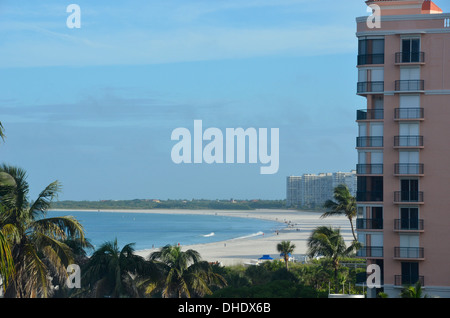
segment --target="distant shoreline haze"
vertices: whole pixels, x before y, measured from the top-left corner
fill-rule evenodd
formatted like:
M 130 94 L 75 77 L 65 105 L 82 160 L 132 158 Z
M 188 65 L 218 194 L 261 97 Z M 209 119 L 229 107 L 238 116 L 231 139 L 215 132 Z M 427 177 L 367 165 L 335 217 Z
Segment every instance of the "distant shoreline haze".
M 220 210 L 225 209 L 243 210 L 264 209 L 274 209 L 285 208 L 286 206 L 285 200 L 200 200 L 169 200 L 147 199 L 135 199 L 133 200 L 112 200 L 90 201 L 59 201 L 52 203 L 52 209 L 108 209 L 216 209 Z
M 90 201 L 72 201 L 70 200 L 53 202 L 51 208 L 54 209 L 95 209 L 99 210 L 112 209 L 174 209 L 197 210 L 246 210 L 269 209 L 280 209 L 287 210 L 286 204 L 286 200 L 168 200 L 146 199 L 135 199 L 133 200 L 112 200 Z M 312 209 L 308 207 L 298 207 L 297 209 L 289 208 L 291 210 L 302 210 L 323 211 L 320 208 Z

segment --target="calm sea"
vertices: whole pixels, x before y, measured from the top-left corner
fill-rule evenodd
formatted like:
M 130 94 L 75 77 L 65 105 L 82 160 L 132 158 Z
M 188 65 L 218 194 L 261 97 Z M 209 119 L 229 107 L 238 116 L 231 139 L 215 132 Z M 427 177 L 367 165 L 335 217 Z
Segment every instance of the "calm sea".
M 170 244 L 175 245 L 179 244 L 186 245 L 208 243 L 244 237 L 257 237 L 265 233 L 272 234 L 275 230 L 283 228 L 283 224 L 271 221 L 248 218 L 231 217 L 216 215 L 172 214 L 101 212 L 73 211 L 49 211 L 46 217 L 71 215 L 81 222 L 85 229 L 86 236 L 96 248 L 106 241 L 113 241 L 116 237 L 120 248 L 129 243 L 135 243 L 134 248 L 138 250 L 161 247 Z

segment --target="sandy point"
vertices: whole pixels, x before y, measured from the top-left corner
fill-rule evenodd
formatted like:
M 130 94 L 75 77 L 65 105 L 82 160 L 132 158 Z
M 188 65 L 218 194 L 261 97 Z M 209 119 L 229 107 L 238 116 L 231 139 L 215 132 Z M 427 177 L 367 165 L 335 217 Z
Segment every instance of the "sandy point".
M 319 226 L 330 226 L 341 229 L 341 232 L 346 242 L 351 242 L 352 238 L 351 229 L 349 221 L 345 216 L 337 216 L 321 218 L 322 212 L 316 212 L 289 210 L 258 210 L 246 211 L 202 210 L 191 210 L 187 211 L 183 210 L 150 210 L 145 213 L 180 213 L 217 215 L 261 219 L 279 222 L 283 225 L 281 230 L 271 233 L 264 233 L 258 236 L 247 238 L 240 238 L 211 243 L 182 246 L 183 250 L 192 249 L 198 251 L 203 259 L 210 262 L 218 262 L 226 266 L 253 263 L 264 255 L 269 255 L 274 259 L 281 259 L 276 247 L 281 241 L 289 241 L 296 246 L 293 255 L 295 259 L 299 261 L 303 260 L 307 250 L 307 241 L 313 230 Z M 136 254 L 146 257 L 156 249 L 143 250 L 136 251 Z

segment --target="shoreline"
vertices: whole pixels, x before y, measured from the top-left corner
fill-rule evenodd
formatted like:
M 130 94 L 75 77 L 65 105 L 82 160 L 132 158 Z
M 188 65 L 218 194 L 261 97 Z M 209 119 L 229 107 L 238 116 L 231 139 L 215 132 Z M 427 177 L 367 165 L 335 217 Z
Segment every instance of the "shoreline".
M 352 236 L 349 221 L 343 216 L 337 216 L 324 218 L 320 218 L 323 212 L 279 209 L 237 210 L 198 210 L 154 209 L 107 209 L 103 210 L 93 209 L 52 209 L 49 211 L 61 211 L 68 212 L 72 211 L 85 212 L 100 212 L 137 213 L 170 214 L 182 214 L 219 215 L 233 217 L 250 218 L 274 221 L 286 225 L 277 233 L 264 233 L 258 236 L 252 237 L 236 238 L 228 240 L 208 243 L 188 245 L 182 245 L 182 250 L 192 249 L 199 252 L 203 260 L 210 262 L 218 262 L 225 266 L 239 265 L 244 264 L 253 264 L 263 255 L 269 255 L 275 259 L 281 259 L 276 249 L 276 245 L 282 241 L 290 241 L 296 246 L 293 255 L 297 261 L 302 261 L 307 251 L 307 241 L 312 231 L 319 226 L 331 226 L 340 228 L 343 236 L 346 242 L 352 241 Z M 134 254 L 147 258 L 150 253 L 159 250 L 159 248 L 136 250 Z

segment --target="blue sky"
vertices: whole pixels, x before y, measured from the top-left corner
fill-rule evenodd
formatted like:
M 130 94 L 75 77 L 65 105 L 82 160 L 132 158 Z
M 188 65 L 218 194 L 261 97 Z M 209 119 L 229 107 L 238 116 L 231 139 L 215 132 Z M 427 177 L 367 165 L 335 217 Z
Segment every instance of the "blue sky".
M 349 171 L 355 168 L 356 109 L 364 108 L 364 100 L 356 95 L 356 17 L 367 15 L 365 1 L 293 0 L 194 0 L 60 1 L 0 0 L 0 120 L 6 129 L 7 139 L 0 147 L 0 161 L 22 167 L 28 172 L 32 198 L 51 181 L 58 180 L 64 185 L 60 200 L 90 200 L 146 198 L 175 199 L 205 198 L 210 199 L 284 199 L 286 176 L 320 172 Z M 259 175 L 259 164 L 175 165 L 169 156 L 175 143 L 170 138 L 172 130 L 179 127 L 193 128 L 194 119 L 202 119 L 204 128 L 280 128 L 280 166 L 277 175 Z M 81 7 L 81 29 L 68 29 L 66 7 L 73 2 Z M 437 2 L 446 13 L 450 5 Z

